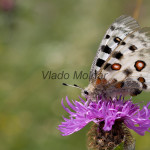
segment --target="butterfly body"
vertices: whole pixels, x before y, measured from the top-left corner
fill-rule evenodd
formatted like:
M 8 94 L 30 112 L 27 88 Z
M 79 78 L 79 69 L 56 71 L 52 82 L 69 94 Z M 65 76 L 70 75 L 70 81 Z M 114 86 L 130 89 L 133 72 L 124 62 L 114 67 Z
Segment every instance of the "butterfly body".
M 90 74 L 90 82 L 87 88 L 85 89 L 90 97 L 95 97 L 100 95 L 106 97 L 112 97 L 121 95 L 125 96 L 128 95 L 135 96 L 139 94 L 144 90 L 149 91 L 150 87 L 150 28 L 141 28 L 138 24 L 135 19 L 129 16 L 121 16 L 113 23 L 107 31 L 103 39 L 97 52 L 91 67 Z
M 110 98 L 121 95 L 124 96 L 128 95 L 135 96 L 141 93 L 142 91 L 142 84 L 141 86 L 138 82 L 131 80 L 133 79 L 129 79 L 121 82 L 116 82 L 116 80 L 113 84 L 113 82 L 104 81 L 107 83 L 101 83 L 93 86 L 93 84 L 89 84 L 87 88 L 84 89 L 87 91 L 88 91 L 88 96 L 92 97 L 93 99 L 97 97 L 98 96 L 103 96 L 105 98 Z M 104 80 L 106 79 L 101 79 Z

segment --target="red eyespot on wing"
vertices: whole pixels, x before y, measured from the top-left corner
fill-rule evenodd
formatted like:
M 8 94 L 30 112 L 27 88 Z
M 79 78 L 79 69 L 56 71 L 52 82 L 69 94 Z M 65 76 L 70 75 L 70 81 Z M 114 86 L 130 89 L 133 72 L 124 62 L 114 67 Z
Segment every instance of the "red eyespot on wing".
M 101 84 L 106 84 L 107 82 L 107 80 L 105 79 L 99 79 L 99 77 L 96 81 L 96 85 Z
M 96 85 L 100 84 L 101 83 L 101 79 L 98 78 L 96 81 Z
M 117 63 L 113 63 L 115 64 L 111 65 L 111 69 L 114 70 L 120 70 L 121 68 L 121 64 Z
M 144 61 L 140 60 L 139 60 L 137 61 L 136 61 L 134 66 L 137 71 L 140 71 L 146 67 L 146 63 Z
M 139 82 L 144 83 L 145 81 L 146 80 L 142 77 L 139 77 L 138 80 Z
M 122 81 L 123 82 L 119 82 L 114 86 L 117 88 L 122 88 L 124 86 L 124 82 Z

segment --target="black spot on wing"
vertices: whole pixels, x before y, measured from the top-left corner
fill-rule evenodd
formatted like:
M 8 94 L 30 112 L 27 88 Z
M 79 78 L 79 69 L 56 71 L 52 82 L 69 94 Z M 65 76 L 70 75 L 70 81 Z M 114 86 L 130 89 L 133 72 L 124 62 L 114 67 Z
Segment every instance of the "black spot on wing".
M 104 38 L 109 39 L 110 37 L 110 35 L 106 35 L 106 37 Z
M 101 48 L 103 52 L 110 54 L 112 50 L 111 49 L 107 44 L 106 46 L 104 45 L 103 44 Z
M 141 93 L 142 91 L 143 90 L 136 89 L 135 88 L 133 92 L 132 90 L 131 96 L 135 96 Z
M 147 85 L 145 84 L 143 84 L 143 89 L 147 89 Z
M 104 69 L 106 69 L 112 64 L 108 63 L 104 66 Z
M 106 62 L 102 59 L 98 58 L 96 64 L 96 66 L 100 67 Z
M 147 85 L 144 83 L 146 82 L 145 78 L 141 77 L 140 76 L 137 80 L 142 83 L 143 87 L 141 88 L 146 89 L 147 89 Z
M 110 28 L 112 31 L 116 29 L 114 28 L 116 27 L 112 26 Z
M 126 69 L 122 72 L 127 76 L 128 76 L 132 74 L 132 70 L 130 69 Z
M 124 45 L 127 44 L 123 41 L 122 43 L 121 41 L 121 45 Z
M 118 37 L 115 37 L 114 40 L 114 42 L 120 44 L 120 42 L 123 40 Z
M 113 57 L 117 59 L 121 59 L 123 55 L 121 52 L 114 52 L 112 56 Z
M 95 69 L 94 74 L 96 78 L 97 75 L 97 71 Z
M 129 48 L 130 50 L 134 52 L 136 49 L 137 51 L 137 47 L 135 45 L 131 45 Z

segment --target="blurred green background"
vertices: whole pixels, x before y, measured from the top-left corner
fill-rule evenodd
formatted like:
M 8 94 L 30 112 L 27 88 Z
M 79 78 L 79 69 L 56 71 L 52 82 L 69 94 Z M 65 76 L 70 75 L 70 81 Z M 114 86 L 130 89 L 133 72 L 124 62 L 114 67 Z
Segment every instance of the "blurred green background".
M 100 42 L 110 24 L 118 17 L 123 14 L 133 15 L 136 4 L 136 0 L 50 0 L 0 0 L 0 150 L 78 150 L 86 150 L 86 136 L 91 124 L 87 126 L 78 132 L 66 137 L 62 137 L 56 128 L 62 122 L 62 115 L 68 116 L 61 106 L 61 99 L 67 95 L 70 99 L 77 99 L 80 94 L 80 90 L 62 86 L 62 82 L 66 82 L 72 84 L 76 83 L 82 87 L 88 86 L 88 79 L 74 80 L 72 79 L 72 75 L 75 70 L 80 71 L 89 72 L 92 61 L 95 55 Z M 150 26 L 150 0 L 143 0 L 139 16 L 139 24 L 142 26 Z M 132 132 L 136 140 L 136 150 L 150 150 L 150 133 L 148 133 L 144 136 L 140 136 L 134 132 Z M 71 77 L 65 80 L 53 79 L 43 79 L 42 71 L 50 71 L 58 73 L 64 71 L 70 73 Z M 142 93 L 141 95 L 134 98 L 135 102 L 141 101 L 145 101 L 144 104 L 150 99 L 150 93 Z

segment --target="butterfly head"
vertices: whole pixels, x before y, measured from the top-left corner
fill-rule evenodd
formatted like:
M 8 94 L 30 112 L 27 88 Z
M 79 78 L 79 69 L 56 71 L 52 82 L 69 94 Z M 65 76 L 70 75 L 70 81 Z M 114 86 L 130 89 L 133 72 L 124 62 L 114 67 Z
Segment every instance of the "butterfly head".
M 83 97 L 88 97 L 89 96 L 89 92 L 85 89 L 82 89 L 81 93 Z
M 94 88 L 93 84 L 89 84 L 85 89 L 82 89 L 81 93 L 83 97 L 89 97 L 87 96 L 92 97 L 93 97 Z

